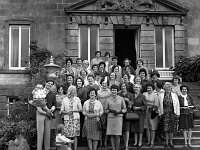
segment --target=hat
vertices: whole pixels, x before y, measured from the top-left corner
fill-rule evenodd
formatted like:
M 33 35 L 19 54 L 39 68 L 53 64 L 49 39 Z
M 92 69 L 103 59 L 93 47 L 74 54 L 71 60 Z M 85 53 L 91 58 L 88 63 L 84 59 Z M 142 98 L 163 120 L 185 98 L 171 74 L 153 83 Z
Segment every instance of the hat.
M 157 75 L 159 79 L 160 75 L 159 72 L 157 70 L 153 70 L 150 76 L 152 78 L 153 75 Z

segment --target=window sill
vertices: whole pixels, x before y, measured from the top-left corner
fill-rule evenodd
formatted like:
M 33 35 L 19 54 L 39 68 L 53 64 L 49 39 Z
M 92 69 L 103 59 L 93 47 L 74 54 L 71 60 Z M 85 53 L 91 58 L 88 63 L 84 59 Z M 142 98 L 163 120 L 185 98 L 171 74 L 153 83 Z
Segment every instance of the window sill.
M 28 70 L 0 70 L 0 74 L 30 74 L 30 71 Z

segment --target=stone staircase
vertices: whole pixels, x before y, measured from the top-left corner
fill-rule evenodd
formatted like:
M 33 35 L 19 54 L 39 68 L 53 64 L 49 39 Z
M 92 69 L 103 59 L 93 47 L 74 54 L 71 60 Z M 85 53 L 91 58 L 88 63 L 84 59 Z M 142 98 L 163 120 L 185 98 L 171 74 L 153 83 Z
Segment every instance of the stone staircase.
M 187 149 L 196 150 L 200 150 L 200 120 L 195 120 L 195 127 L 192 132 L 193 132 L 192 137 L 192 148 L 185 148 L 184 146 L 184 142 L 183 133 L 180 131 L 175 132 L 174 135 L 173 141 L 174 145 L 174 148 L 172 149 L 180 150 L 189 150 Z M 142 150 L 149 149 L 163 150 L 167 149 L 171 149 L 172 148 L 165 148 L 163 145 L 165 144 L 165 140 L 160 139 L 156 138 L 155 141 L 155 147 L 151 148 L 146 145 L 147 141 L 144 135 L 143 141 L 143 145 L 140 149 Z M 78 150 L 88 150 L 87 144 L 87 140 L 85 139 L 79 139 L 78 142 Z M 130 136 L 129 145 L 129 150 L 134 149 L 138 149 L 138 148 L 133 146 L 134 140 L 132 133 Z M 110 138 L 108 141 L 108 148 L 102 148 L 100 147 L 97 149 L 102 150 L 106 150 L 111 149 L 111 147 Z M 123 139 L 121 139 L 121 144 L 119 145 L 123 145 Z M 54 147 L 52 147 L 51 150 L 56 150 L 56 148 Z

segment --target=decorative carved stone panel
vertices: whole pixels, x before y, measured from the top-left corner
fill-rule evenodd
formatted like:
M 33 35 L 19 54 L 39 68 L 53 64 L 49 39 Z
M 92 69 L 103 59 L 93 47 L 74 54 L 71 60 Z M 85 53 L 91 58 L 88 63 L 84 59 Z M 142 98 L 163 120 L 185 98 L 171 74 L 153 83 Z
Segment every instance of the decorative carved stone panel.
M 162 17 L 162 21 L 163 25 L 168 25 L 168 17 Z
M 97 8 L 97 10 L 112 10 L 129 11 L 151 11 L 156 9 L 156 5 L 151 1 L 153 0 L 98 0 L 96 4 Z
M 126 16 L 128 15 L 124 16 L 124 25 L 129 26 L 131 23 L 131 16 Z

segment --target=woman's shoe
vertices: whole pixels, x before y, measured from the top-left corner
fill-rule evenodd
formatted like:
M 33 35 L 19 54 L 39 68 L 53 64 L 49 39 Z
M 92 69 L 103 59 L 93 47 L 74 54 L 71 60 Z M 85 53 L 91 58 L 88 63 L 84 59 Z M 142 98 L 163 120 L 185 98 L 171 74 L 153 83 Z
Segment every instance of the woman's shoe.
M 185 144 L 184 146 L 185 148 L 189 147 L 188 144 Z
M 151 144 L 150 147 L 152 148 L 156 145 L 153 144 Z
M 152 144 L 148 143 L 147 142 L 147 146 L 150 146 Z
M 142 143 L 140 146 L 139 143 L 137 147 L 140 148 L 142 147 Z
M 174 144 L 172 143 L 171 142 L 169 146 L 172 148 L 174 148 Z
M 192 148 L 192 145 L 190 144 L 188 144 L 188 148 Z
M 136 147 L 138 146 L 138 145 L 137 143 L 132 146 Z
M 170 146 L 167 144 L 164 145 L 165 149 L 166 148 Z

